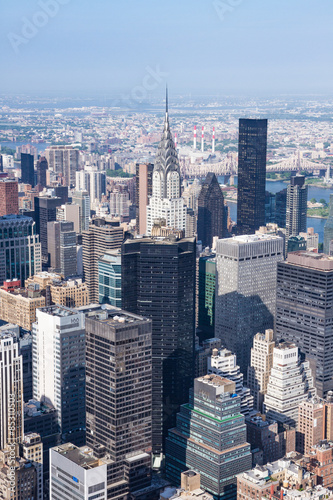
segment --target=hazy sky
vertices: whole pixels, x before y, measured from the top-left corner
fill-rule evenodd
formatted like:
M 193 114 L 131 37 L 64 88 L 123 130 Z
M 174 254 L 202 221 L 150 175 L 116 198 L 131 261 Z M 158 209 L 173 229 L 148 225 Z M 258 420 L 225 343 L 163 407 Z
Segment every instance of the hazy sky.
M 333 0 L 143 0 L 3 0 L 0 15 L 1 50 L 0 54 L 1 72 L 0 92 L 82 94 L 94 95 L 117 92 L 133 92 L 137 95 L 160 91 L 167 80 L 173 92 L 234 94 L 311 93 L 331 93 L 333 78 Z M 156 70 L 163 73 L 156 76 L 149 75 Z

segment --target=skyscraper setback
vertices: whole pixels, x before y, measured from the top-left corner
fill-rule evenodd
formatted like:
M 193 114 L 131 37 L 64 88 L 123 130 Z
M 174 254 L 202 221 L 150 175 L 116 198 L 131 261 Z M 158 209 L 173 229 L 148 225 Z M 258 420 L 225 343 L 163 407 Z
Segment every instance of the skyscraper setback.
M 164 442 L 168 429 L 174 426 L 179 405 L 187 401 L 189 389 L 193 382 L 194 348 L 194 302 L 195 280 L 195 238 L 188 238 L 177 240 L 173 238 L 161 240 L 161 239 L 141 239 L 127 240 L 122 246 L 122 308 L 152 319 L 153 407 L 153 451 L 160 454 L 163 450 Z
M 253 234 L 261 226 L 265 225 L 265 194 L 266 172 L 267 132 L 267 119 L 239 119 L 239 126 L 238 167 L 238 188 L 237 211 L 237 230 L 238 234 Z

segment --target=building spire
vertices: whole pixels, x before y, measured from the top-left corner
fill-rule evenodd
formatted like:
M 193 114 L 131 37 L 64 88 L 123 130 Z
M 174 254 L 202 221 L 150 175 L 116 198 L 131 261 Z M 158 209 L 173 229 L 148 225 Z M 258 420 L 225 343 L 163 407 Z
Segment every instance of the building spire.
M 168 115 L 168 87 L 166 83 L 166 115 Z

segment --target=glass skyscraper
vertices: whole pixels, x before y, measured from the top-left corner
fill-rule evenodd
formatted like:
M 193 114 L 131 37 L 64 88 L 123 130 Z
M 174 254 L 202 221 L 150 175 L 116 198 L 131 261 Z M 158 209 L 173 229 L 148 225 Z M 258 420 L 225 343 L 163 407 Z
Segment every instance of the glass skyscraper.
M 237 212 L 237 230 L 238 234 L 253 234 L 261 226 L 265 225 L 265 194 L 266 172 L 267 132 L 267 119 L 239 119 L 239 126 L 238 170 L 238 189 Z
M 225 208 L 223 194 L 216 177 L 214 173 L 208 173 L 206 178 L 202 186 L 198 199 L 198 217 L 197 228 L 198 238 L 202 243 L 204 248 L 205 246 L 212 247 L 213 237 L 216 236 L 220 238 L 227 236 L 227 214 Z
M 2 285 L 5 280 L 10 279 L 10 280 L 17 279 L 21 281 L 23 287 L 25 279 L 42 271 L 41 252 L 41 244 L 39 241 L 39 237 L 36 233 L 36 225 L 32 218 L 21 215 L 7 215 L 0 218 L 0 284 Z
M 106 303 L 116 307 L 121 307 L 121 252 L 118 250 L 109 250 L 104 255 L 99 258 L 98 263 L 99 303 L 102 304 Z

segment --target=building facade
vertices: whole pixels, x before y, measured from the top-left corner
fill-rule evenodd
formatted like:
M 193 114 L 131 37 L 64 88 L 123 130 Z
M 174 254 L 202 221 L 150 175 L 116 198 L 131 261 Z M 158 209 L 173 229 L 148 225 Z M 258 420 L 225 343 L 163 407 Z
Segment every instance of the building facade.
M 35 400 L 53 404 L 57 411 L 59 424 L 63 443 L 71 440 L 79 445 L 83 445 L 85 441 L 85 341 L 84 318 L 83 314 L 63 306 L 51 306 L 37 310 L 37 319 L 33 326 L 33 396 Z
M 0 179 L 0 217 L 8 215 L 19 214 L 18 197 L 18 184 L 16 180 Z
M 79 234 L 89 229 L 90 207 L 90 199 L 89 195 L 87 191 L 75 191 L 72 197 L 72 203 L 78 205 L 80 210 L 79 215 L 80 219 Z
M 75 149 L 70 146 L 51 146 L 46 149 L 45 153 L 48 163 L 49 169 L 54 171 L 55 173 L 60 174 L 64 177 L 66 186 L 75 186 L 75 174 L 78 169 L 79 165 L 79 150 Z
M 0 288 L 0 316 L 2 320 L 11 323 L 16 324 L 25 330 L 31 331 L 32 325 L 36 319 L 36 310 L 41 307 L 45 307 L 45 296 L 42 295 L 38 287 L 34 285 L 29 285 L 26 289 L 18 287 L 12 287 L 13 282 L 5 281 L 3 287 Z M 20 282 L 14 282 L 15 284 Z
M 21 153 L 21 179 L 22 183 L 31 185 L 32 189 L 35 185 L 34 164 L 34 156 L 30 154 L 26 153 Z
M 45 195 L 36 197 L 35 200 L 36 227 L 36 231 L 40 238 L 42 258 L 42 262 L 44 265 L 48 265 L 48 222 L 52 221 L 56 221 L 56 210 L 62 203 L 61 198 L 47 194 Z
M 202 185 L 198 200 L 198 209 L 197 232 L 198 238 L 202 243 L 204 247 L 212 247 L 214 235 L 220 238 L 227 237 L 227 224 L 223 193 L 214 173 L 208 173 L 206 178 Z
M 187 238 L 178 240 L 174 238 L 159 240 L 145 238 L 125 241 L 122 247 L 122 305 L 124 309 L 151 319 L 153 332 L 152 348 L 153 356 L 153 449 L 155 453 L 162 453 L 168 429 L 174 426 L 179 405 L 187 401 L 189 389 L 193 382 L 194 348 L 194 325 L 195 273 L 195 238 Z
M 74 230 L 74 223 L 69 221 L 53 221 L 48 223 L 47 233 L 48 231 L 48 249 L 50 266 L 54 272 L 60 273 L 65 278 L 77 275 L 77 258 L 76 237 L 76 233 Z
M 252 235 L 248 236 L 237 236 L 229 239 L 217 240 L 217 270 L 215 316 L 215 337 L 221 338 L 223 345 L 228 349 L 235 353 L 242 372 L 246 375 L 250 360 L 250 353 L 254 335 L 259 331 L 263 331 L 268 328 L 273 328 L 276 298 L 276 287 L 277 263 L 283 260 L 283 239 L 277 236 L 263 235 Z
M 246 441 L 246 429 L 244 417 L 240 412 L 240 398 L 235 394 L 235 384 L 229 380 L 215 375 L 209 375 L 194 380 L 194 389 L 190 389 L 190 399 L 189 404 L 182 405 L 177 418 L 177 427 L 170 430 L 166 443 L 166 477 L 174 484 L 179 484 L 181 473 L 189 468 L 200 472 L 201 478 L 201 486 L 210 493 L 218 500 L 236 498 L 236 475 L 246 470 L 252 463 L 250 446 Z
M 37 232 L 35 223 L 32 218 L 19 215 L 9 215 L 0 218 L 0 281 L 1 285 L 5 280 L 20 280 L 23 287 L 25 280 L 36 273 L 40 272 L 42 268 L 41 244 Z
M 203 256 L 199 258 L 198 267 L 198 330 L 199 328 L 198 336 L 201 341 L 214 337 L 215 321 L 215 300 L 216 278 L 216 257 L 207 256 L 209 257 Z
M 98 263 L 99 303 L 106 303 L 116 307 L 121 307 L 121 250 L 109 250 L 104 255 L 99 258 Z
M 237 191 L 238 195 L 237 208 L 237 230 L 238 234 L 253 234 L 261 226 L 265 226 L 265 195 L 266 173 L 267 135 L 267 119 L 239 119 L 239 126 L 238 165 L 238 186 Z
M 333 348 L 333 313 L 332 309 L 333 299 L 331 292 L 333 285 L 333 260 L 322 254 L 304 251 L 289 254 L 286 261 L 278 263 L 275 332 L 276 339 L 294 342 L 313 364 L 316 388 L 319 397 L 326 395 L 328 391 L 333 390 L 333 359 L 330 354 Z
M 292 176 L 289 184 L 287 188 L 286 220 L 286 246 L 288 245 L 288 241 L 291 236 L 298 236 L 300 232 L 306 232 L 307 226 L 307 207 L 308 187 L 305 183 L 305 177 L 300 175 L 296 176 Z
M 150 163 L 143 164 L 136 164 L 136 227 L 138 235 L 145 235 L 147 230 L 147 206 L 149 202 L 149 199 L 152 195 L 152 176 L 154 168 L 154 165 Z
M 90 301 L 94 303 L 98 303 L 99 297 L 98 268 L 98 259 L 108 250 L 120 249 L 123 241 L 124 233 L 123 228 L 119 226 L 119 223 L 114 223 L 105 219 L 99 218 L 95 218 L 91 223 L 88 230 L 82 232 L 83 258 L 83 264 L 84 278 L 87 284 L 89 293 Z

